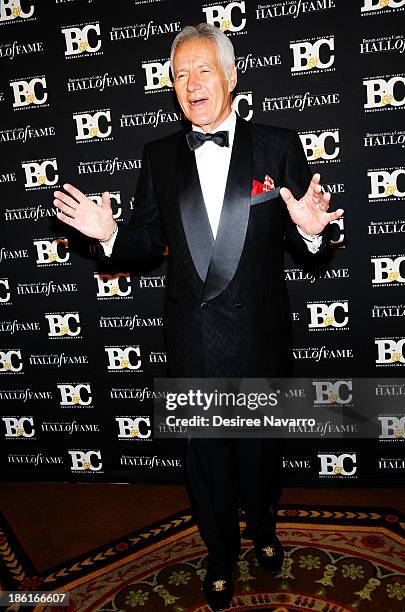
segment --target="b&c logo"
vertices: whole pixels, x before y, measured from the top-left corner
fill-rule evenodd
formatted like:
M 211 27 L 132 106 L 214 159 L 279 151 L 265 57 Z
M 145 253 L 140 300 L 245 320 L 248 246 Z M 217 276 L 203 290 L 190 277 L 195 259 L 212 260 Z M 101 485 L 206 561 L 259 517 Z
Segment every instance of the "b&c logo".
M 35 435 L 34 422 L 33 417 L 23 416 L 25 417 L 1 417 L 5 424 L 6 430 L 5 438 L 16 438 L 20 437 L 25 438 L 31 438 Z
M 143 87 L 146 92 L 155 90 L 159 90 L 163 88 L 172 88 L 173 86 L 170 76 L 170 61 L 169 59 L 163 62 L 158 62 L 160 61 L 143 63 L 142 66 L 145 72 L 146 80 L 146 85 Z
M 56 185 L 59 178 L 58 172 L 57 161 L 56 159 L 46 159 L 44 160 L 40 160 L 28 162 L 22 162 L 21 165 L 25 173 L 26 181 L 24 186 L 28 189 L 39 188 Z
M 11 349 L 7 350 L 0 350 L 0 373 L 10 373 L 21 372 L 23 367 L 22 358 L 20 349 Z
M 405 439 L 405 417 L 385 416 L 379 416 L 378 419 L 381 425 L 381 433 L 379 436 L 380 439 L 396 439 L 398 440 Z
M 392 196 L 401 198 L 405 198 L 405 168 L 404 168 L 373 170 L 366 172 L 370 180 L 370 186 L 369 199 L 375 199 L 388 198 Z M 401 179 L 402 187 L 400 187 L 399 182 Z
M 115 192 L 109 192 L 110 196 L 111 204 L 113 211 L 113 215 L 114 219 L 119 219 L 122 213 L 121 200 L 121 195 L 119 191 Z M 102 200 L 101 194 L 90 194 L 88 197 L 98 205 L 101 206 Z
M 397 108 L 405 105 L 405 79 L 404 75 L 393 75 L 395 76 L 366 79 L 362 80 L 366 90 L 366 101 L 363 107 L 367 110 L 392 107 Z
M 15 80 L 9 83 L 11 88 L 12 88 L 14 97 L 13 107 L 14 109 L 31 106 L 40 106 L 45 104 L 48 98 L 48 94 L 46 90 L 47 86 L 45 76 L 31 78 L 30 80 Z
M 312 383 L 315 388 L 315 397 L 314 404 L 337 404 L 342 405 L 350 403 L 353 399 L 352 392 L 352 380 L 338 380 L 334 382 L 330 381 L 313 381 Z
M 99 53 L 101 48 L 100 31 L 100 23 L 90 23 L 85 25 L 62 28 L 62 32 L 65 38 L 66 49 L 65 52 L 65 57 L 83 56 L 83 55 Z
M 330 239 L 330 244 L 337 245 L 341 244 L 343 243 L 345 238 L 344 229 L 344 219 L 342 216 L 341 218 L 331 221 L 330 224 L 332 227 L 336 227 L 338 228 L 337 235 L 333 235 Z
M 128 370 L 132 371 L 139 370 L 141 366 L 141 354 L 139 346 L 128 346 L 124 347 L 116 346 L 104 347 L 108 357 L 108 370 L 111 371 Z
M 4 279 L 0 279 L 0 304 L 3 304 L 11 302 L 10 301 L 11 296 L 9 284 L 9 279 L 7 278 L 2 278 Z
M 334 36 L 326 38 L 314 39 L 303 41 L 291 42 L 290 47 L 293 57 L 293 64 L 291 67 L 291 73 L 304 72 L 315 70 L 325 70 L 329 69 L 333 66 L 335 57 L 334 52 Z
M 25 19 L 31 18 L 34 13 L 34 7 L 31 3 L 28 7 L 27 2 L 23 2 L 24 8 L 21 5 L 21 0 L 2 0 L 0 4 L 0 22 L 9 21 L 20 18 Z
M 77 142 L 88 141 L 94 139 L 104 139 L 109 137 L 112 133 L 111 116 L 111 112 L 108 108 L 90 113 L 77 113 L 73 115 L 73 117 L 76 123 L 76 134 L 75 138 Z
M 336 160 L 340 152 L 339 141 L 339 129 L 315 133 L 306 132 L 299 134 L 308 162 L 316 162 Z
M 131 274 L 122 272 L 114 275 L 104 273 L 102 274 L 94 273 L 94 278 L 96 279 L 98 287 L 97 296 L 99 298 L 126 297 L 130 295 L 132 290 L 131 283 Z
M 319 473 L 320 476 L 329 477 L 352 476 L 357 472 L 356 459 L 356 453 L 343 453 L 339 455 L 323 453 L 319 453 L 318 458 L 320 459 L 321 467 Z
M 203 7 L 202 9 L 206 16 L 207 23 L 219 27 L 221 31 L 225 32 L 228 31 L 232 33 L 239 32 L 245 28 L 246 22 L 245 13 L 246 15 L 245 2 L 243 1 L 239 2 L 235 1 L 227 4 L 225 6 L 221 5 L 211 5 Z
M 65 314 L 55 313 L 49 313 L 44 315 L 48 322 L 49 328 L 48 336 L 51 338 L 59 338 L 67 336 L 70 337 L 78 337 L 81 331 L 80 321 L 78 312 L 74 313 L 63 313 Z
M 233 101 L 232 105 L 235 111 L 242 118 L 248 121 L 252 119 L 253 113 L 253 92 L 241 92 L 236 95 Z
M 344 300 L 337 302 L 332 302 L 328 304 L 324 303 L 311 303 L 306 305 L 310 312 L 310 321 L 308 325 L 309 329 L 336 328 L 342 328 L 346 326 L 349 320 L 348 313 L 348 300 Z
M 361 8 L 361 13 L 373 12 L 388 8 L 397 9 L 405 6 L 405 0 L 363 0 L 363 5 Z
M 37 251 L 37 258 L 36 263 L 39 265 L 47 265 L 65 263 L 69 260 L 70 256 L 68 242 L 67 238 L 59 238 L 52 240 L 34 240 L 33 242 Z
M 77 384 L 57 384 L 60 394 L 60 406 L 88 406 L 91 404 L 92 400 L 91 388 L 89 383 L 81 383 Z
M 119 428 L 118 439 L 150 440 L 152 434 L 150 417 L 141 416 L 136 418 L 126 417 L 115 417 Z
M 401 267 L 405 261 L 405 256 L 399 256 L 394 258 L 390 257 L 380 257 L 370 258 L 374 266 L 374 277 L 372 280 L 373 284 L 401 283 L 405 283 L 405 277 L 401 273 Z M 405 272 L 405 265 L 404 270 Z
M 376 365 L 400 365 L 405 364 L 404 350 L 405 338 L 382 338 L 374 340 L 378 350 L 378 355 L 376 361 Z
M 67 450 L 71 458 L 71 470 L 81 472 L 85 471 L 96 472 L 102 470 L 101 451 L 99 450 L 90 450 L 86 451 L 80 450 Z

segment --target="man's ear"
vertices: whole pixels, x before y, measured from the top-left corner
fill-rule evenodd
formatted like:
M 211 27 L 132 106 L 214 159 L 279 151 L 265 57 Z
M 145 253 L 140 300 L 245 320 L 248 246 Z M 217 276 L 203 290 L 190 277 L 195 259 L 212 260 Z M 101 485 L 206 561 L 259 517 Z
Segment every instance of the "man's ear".
M 229 92 L 231 92 L 235 89 L 237 82 L 237 72 L 236 67 L 237 66 L 233 65 L 230 70 L 229 76 L 228 79 L 228 84 Z

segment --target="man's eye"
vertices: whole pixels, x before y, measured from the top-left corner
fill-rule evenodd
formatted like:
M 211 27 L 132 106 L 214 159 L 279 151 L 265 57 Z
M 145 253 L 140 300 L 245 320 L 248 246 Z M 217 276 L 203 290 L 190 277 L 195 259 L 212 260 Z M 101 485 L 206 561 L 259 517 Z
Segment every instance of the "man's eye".
M 184 78 L 185 75 L 184 74 L 181 74 L 177 75 L 177 80 L 179 80 L 183 78 Z

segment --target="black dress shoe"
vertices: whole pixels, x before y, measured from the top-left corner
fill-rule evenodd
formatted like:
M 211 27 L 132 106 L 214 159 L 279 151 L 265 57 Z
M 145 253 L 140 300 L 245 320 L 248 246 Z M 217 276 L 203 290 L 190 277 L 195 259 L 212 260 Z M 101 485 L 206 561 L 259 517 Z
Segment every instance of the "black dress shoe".
M 271 572 L 280 571 L 284 560 L 284 552 L 282 544 L 274 534 L 269 538 L 256 541 L 255 546 L 256 557 L 259 564 L 264 570 Z
M 207 602 L 214 612 L 224 609 L 229 607 L 233 596 L 233 583 L 231 575 L 228 574 L 224 575 L 215 575 L 207 573 L 203 582 L 203 591 Z

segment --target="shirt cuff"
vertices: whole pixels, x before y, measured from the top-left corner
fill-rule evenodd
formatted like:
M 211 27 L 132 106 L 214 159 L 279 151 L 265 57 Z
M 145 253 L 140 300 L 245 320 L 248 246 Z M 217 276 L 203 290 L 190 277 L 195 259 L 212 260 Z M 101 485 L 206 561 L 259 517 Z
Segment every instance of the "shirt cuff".
M 310 235 L 305 232 L 297 225 L 297 229 L 300 234 L 303 238 L 309 251 L 314 254 L 318 252 L 320 248 L 322 241 L 322 234 Z
M 105 256 L 110 257 L 112 253 L 114 245 L 118 232 L 117 230 L 113 235 L 108 241 L 104 242 L 99 242 L 102 247 L 104 251 Z

